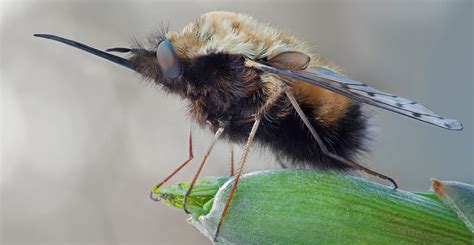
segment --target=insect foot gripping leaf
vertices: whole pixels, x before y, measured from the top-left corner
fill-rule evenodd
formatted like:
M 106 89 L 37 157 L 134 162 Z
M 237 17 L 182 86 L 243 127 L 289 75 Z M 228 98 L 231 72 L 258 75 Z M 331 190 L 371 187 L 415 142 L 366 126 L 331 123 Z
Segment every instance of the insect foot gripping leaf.
M 473 244 L 473 235 L 470 231 L 450 208 L 431 195 L 424 196 L 393 189 L 355 177 L 332 173 L 306 170 L 277 170 L 250 173 L 242 177 L 220 231 L 217 243 L 230 244 L 328 244 L 423 244 L 427 243 L 448 244 Z M 212 241 L 219 219 L 233 183 L 232 178 L 221 186 L 221 181 L 225 181 L 228 177 L 222 179 L 211 177 L 202 180 L 203 186 L 199 183 L 195 188 L 202 188 L 189 200 L 198 212 L 193 210 L 192 224 Z M 158 194 L 167 202 L 181 209 L 181 201 L 186 189 L 186 183 L 178 186 L 160 190 Z
M 208 177 L 197 181 L 189 196 L 187 200 L 187 208 L 191 213 L 191 217 L 196 220 L 201 216 L 208 214 L 212 206 L 212 203 L 216 194 L 221 186 L 230 178 L 228 177 Z M 189 187 L 189 183 L 181 183 L 175 186 L 169 186 L 157 189 L 153 189 L 153 193 L 159 196 L 160 199 L 165 201 L 168 204 L 181 209 L 183 208 L 183 200 L 186 193 Z

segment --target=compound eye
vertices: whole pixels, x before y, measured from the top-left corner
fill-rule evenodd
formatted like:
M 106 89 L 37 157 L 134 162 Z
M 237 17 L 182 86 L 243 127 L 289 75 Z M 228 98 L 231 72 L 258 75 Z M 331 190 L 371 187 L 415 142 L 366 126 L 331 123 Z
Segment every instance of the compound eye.
M 157 59 L 161 69 L 163 75 L 168 78 L 170 79 L 174 79 L 178 77 L 181 73 L 182 68 L 181 64 L 171 43 L 166 39 L 165 38 L 158 46 L 156 53 Z

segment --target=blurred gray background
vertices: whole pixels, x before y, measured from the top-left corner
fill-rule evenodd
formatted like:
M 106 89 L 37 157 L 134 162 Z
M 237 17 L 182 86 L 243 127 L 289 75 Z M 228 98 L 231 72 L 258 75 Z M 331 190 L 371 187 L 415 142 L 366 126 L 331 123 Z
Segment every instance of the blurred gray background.
M 187 221 L 184 212 L 147 199 L 150 189 L 187 157 L 187 136 L 190 122 L 186 118 L 184 105 L 179 98 L 164 95 L 158 89 L 143 82 L 133 72 L 64 45 L 32 37 L 32 33 L 53 33 L 84 42 L 100 49 L 118 46 L 127 46 L 133 37 L 145 38 L 163 22 L 171 24 L 171 29 L 178 30 L 201 14 L 213 10 L 225 10 L 241 12 L 266 20 L 316 45 L 318 52 L 346 69 L 351 76 L 383 90 L 419 101 L 444 116 L 458 119 L 464 123 L 464 131 L 452 132 L 379 110 L 374 110 L 377 136 L 371 156 L 364 159 L 366 165 L 397 180 L 403 190 L 426 191 L 431 177 L 474 183 L 473 140 L 473 1 L 393 1 L 268 2 L 264 1 L 192 1 L 157 2 L 149 1 L 1 1 L 1 180 L 1 244 L 210 244 Z M 228 146 L 221 142 L 213 153 L 202 175 L 223 175 L 228 173 Z M 195 130 L 196 160 L 170 183 L 190 180 L 211 137 L 210 132 Z M 278 167 L 270 154 L 253 150 L 246 171 Z

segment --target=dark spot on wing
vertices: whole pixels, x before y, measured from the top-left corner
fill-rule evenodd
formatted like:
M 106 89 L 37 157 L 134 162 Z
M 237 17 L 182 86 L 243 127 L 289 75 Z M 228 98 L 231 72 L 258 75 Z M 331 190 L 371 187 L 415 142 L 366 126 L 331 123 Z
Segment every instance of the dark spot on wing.
M 372 97 L 375 96 L 375 93 L 371 92 L 367 92 L 368 95 Z
M 420 118 L 421 116 L 421 114 L 416 112 L 414 112 L 411 114 L 415 117 Z
M 396 105 L 398 107 L 402 108 L 406 105 L 414 105 L 418 103 L 413 101 L 411 102 L 402 104 L 402 103 L 397 102 Z

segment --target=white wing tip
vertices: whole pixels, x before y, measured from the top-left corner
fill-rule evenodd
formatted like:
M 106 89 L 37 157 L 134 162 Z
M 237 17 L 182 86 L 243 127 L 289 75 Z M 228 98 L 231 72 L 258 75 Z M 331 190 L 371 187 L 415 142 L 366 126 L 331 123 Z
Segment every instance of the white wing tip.
M 444 125 L 442 127 L 450 130 L 454 130 L 458 131 L 463 129 L 463 125 L 458 121 L 453 119 L 445 119 L 444 121 Z

